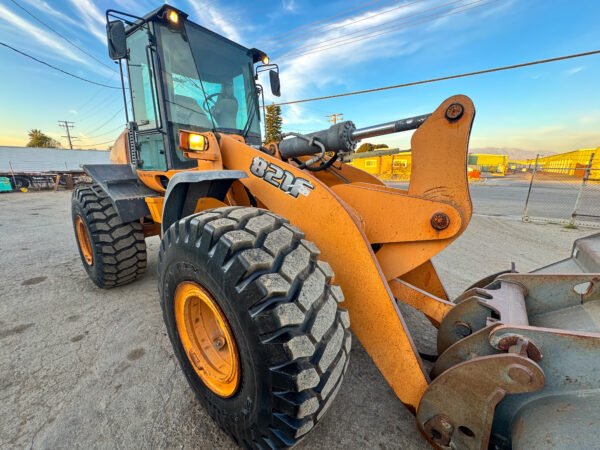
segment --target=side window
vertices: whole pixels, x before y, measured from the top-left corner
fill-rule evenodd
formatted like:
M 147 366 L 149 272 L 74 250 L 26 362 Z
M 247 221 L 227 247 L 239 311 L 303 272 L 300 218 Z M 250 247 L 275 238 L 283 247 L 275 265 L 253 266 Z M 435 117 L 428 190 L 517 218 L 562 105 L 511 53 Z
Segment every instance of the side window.
M 138 135 L 139 151 L 139 158 L 141 161 L 139 168 L 143 170 L 155 170 L 166 171 L 166 163 L 163 139 L 162 134 L 158 133 L 149 133 L 151 134 Z
M 147 31 L 142 28 L 127 38 L 127 43 L 129 51 L 128 65 L 131 94 L 133 107 L 134 117 L 140 131 L 149 130 L 157 128 L 157 122 L 158 106 L 156 103 L 156 87 L 154 81 L 154 75 L 152 69 L 148 64 L 148 59 L 146 55 L 148 40 Z
M 248 115 L 246 93 L 247 91 L 243 74 L 240 74 L 233 79 L 233 89 L 234 95 L 238 102 L 238 109 L 236 119 L 236 126 L 239 130 L 244 128 L 246 119 Z

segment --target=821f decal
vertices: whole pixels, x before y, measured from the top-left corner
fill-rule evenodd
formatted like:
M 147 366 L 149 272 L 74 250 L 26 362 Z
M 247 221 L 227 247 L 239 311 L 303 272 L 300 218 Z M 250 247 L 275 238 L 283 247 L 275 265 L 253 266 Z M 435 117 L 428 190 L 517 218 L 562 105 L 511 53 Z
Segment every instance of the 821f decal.
M 309 181 L 303 178 L 296 177 L 290 172 L 281 168 L 274 164 L 269 162 L 259 156 L 253 158 L 250 168 L 250 172 L 254 175 L 260 178 L 295 198 L 300 194 L 308 196 L 314 187 Z

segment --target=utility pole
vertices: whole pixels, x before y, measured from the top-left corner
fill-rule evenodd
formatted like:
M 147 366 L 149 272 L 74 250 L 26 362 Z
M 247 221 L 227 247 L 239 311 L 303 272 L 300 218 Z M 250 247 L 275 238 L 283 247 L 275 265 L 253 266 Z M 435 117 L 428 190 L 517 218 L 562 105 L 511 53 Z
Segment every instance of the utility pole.
M 327 117 L 329 123 L 333 123 L 334 125 L 339 121 L 343 120 L 343 114 L 341 113 L 338 113 L 334 114 L 327 115 L 324 117 Z
M 74 122 L 66 121 L 58 121 L 60 127 L 62 127 L 66 129 L 66 136 L 60 136 L 68 139 L 70 149 L 72 150 L 73 149 L 72 144 L 72 138 L 70 132 L 70 128 L 74 128 Z

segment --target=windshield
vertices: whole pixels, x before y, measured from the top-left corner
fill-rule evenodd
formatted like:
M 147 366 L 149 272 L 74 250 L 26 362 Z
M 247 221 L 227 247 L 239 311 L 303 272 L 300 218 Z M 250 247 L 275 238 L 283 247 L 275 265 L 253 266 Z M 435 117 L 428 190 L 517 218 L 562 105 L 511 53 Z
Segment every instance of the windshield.
M 258 100 L 254 83 L 252 59 L 243 48 L 211 33 L 196 25 L 185 21 L 187 40 L 182 33 L 170 29 L 164 25 L 159 26 L 164 74 L 166 78 L 165 93 L 171 131 L 177 136 L 177 129 L 186 129 L 194 131 L 205 131 L 215 128 L 223 131 L 241 134 L 246 131 L 248 135 L 260 137 L 260 130 L 258 114 Z

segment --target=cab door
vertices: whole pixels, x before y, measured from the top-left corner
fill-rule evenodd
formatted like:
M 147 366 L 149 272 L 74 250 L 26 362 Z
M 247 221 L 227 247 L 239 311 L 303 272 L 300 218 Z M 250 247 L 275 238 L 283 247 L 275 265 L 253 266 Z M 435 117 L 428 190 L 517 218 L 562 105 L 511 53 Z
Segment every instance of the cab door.
M 137 166 L 133 169 L 148 171 L 167 171 L 167 164 L 164 134 L 162 130 L 163 126 L 161 118 L 161 111 L 156 82 L 153 51 L 149 41 L 148 31 L 147 27 L 152 25 L 148 23 L 127 37 L 127 44 L 128 52 L 127 63 L 133 114 L 137 129 L 136 135 L 138 154 Z

